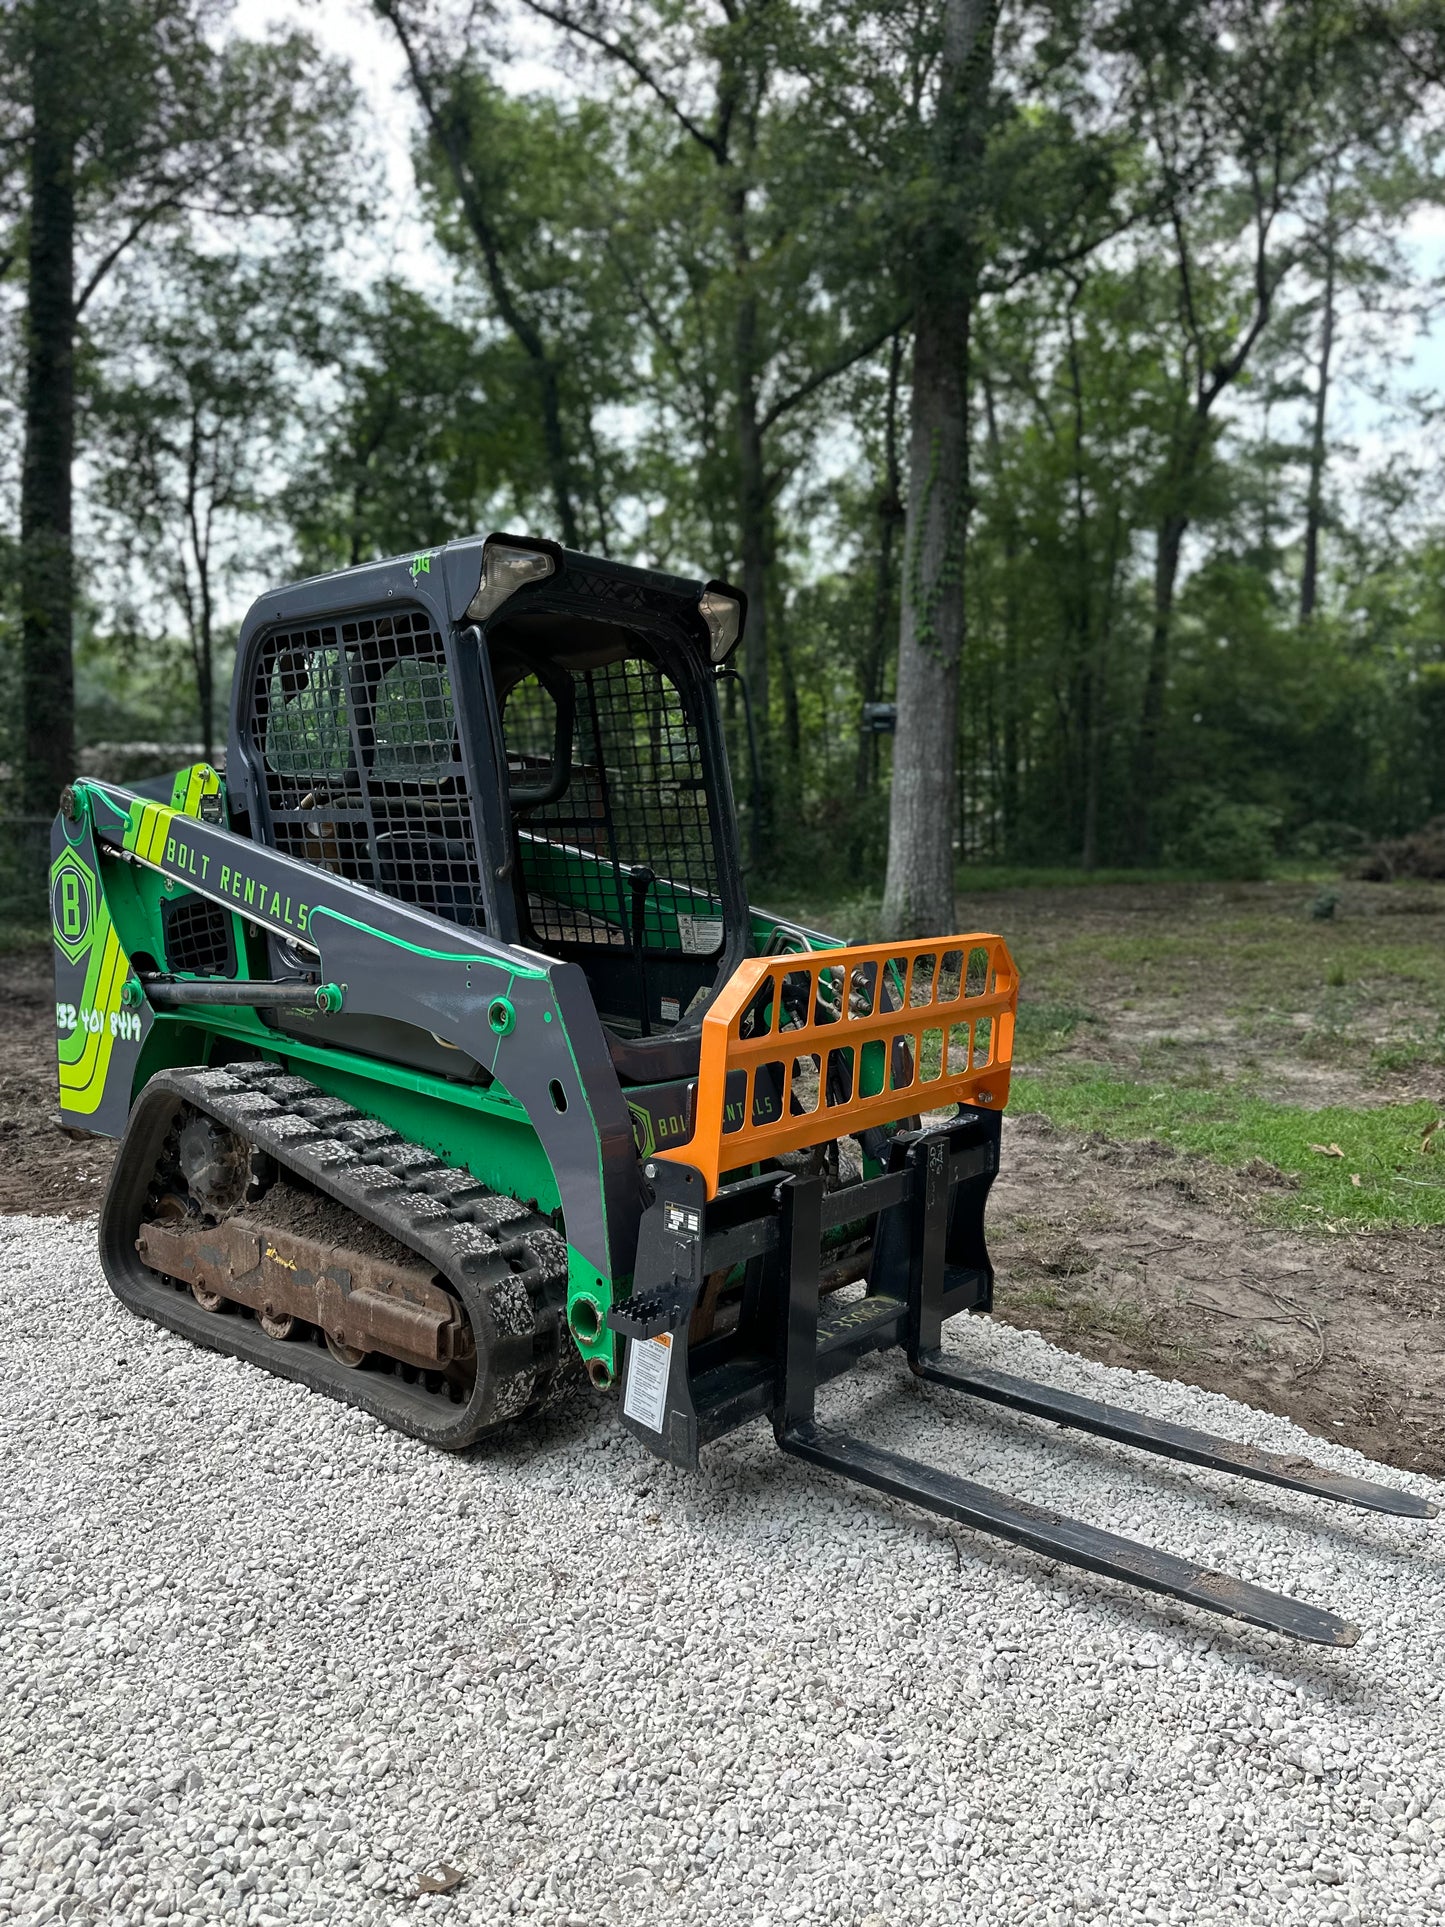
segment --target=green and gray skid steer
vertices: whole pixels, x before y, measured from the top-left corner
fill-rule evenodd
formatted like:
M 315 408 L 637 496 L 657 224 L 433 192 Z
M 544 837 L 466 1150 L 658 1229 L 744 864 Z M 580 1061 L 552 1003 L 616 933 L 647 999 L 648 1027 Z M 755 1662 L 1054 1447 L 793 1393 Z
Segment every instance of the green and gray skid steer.
M 898 1456 L 816 1422 L 815 1392 L 871 1351 L 898 1349 L 921 1379 L 1153 1452 L 1375 1510 L 1421 1518 L 1432 1509 L 1410 1495 L 975 1366 L 941 1345 L 944 1320 L 992 1305 L 984 1220 L 1008 1089 L 1018 978 L 1004 941 L 983 933 L 852 948 L 748 906 L 716 687 L 745 624 L 744 598 L 731 587 L 622 566 L 529 538 L 495 535 L 306 581 L 261 596 L 240 634 L 224 776 L 203 763 L 134 790 L 78 779 L 62 798 L 51 864 L 61 1109 L 66 1124 L 122 1138 L 99 1222 L 103 1269 L 127 1307 L 193 1340 L 340 1399 L 433 1446 L 460 1450 L 588 1380 L 615 1393 L 623 1426 L 680 1468 L 733 1428 L 767 1418 L 783 1451 L 871 1488 L 1066 1562 L 1302 1639 L 1344 1646 L 1357 1635 L 1340 1617 Z

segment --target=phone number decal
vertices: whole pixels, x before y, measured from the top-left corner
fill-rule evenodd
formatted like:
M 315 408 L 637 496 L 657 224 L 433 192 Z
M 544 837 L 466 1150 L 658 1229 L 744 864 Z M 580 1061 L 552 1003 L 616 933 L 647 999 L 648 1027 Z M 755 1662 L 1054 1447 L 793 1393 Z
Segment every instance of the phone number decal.
M 82 1007 L 78 1009 L 73 1004 L 56 1002 L 56 1028 L 62 1033 L 70 1033 L 80 1029 L 92 1035 L 100 1035 L 108 1028 L 110 1037 L 124 1041 L 139 1041 L 142 1029 L 141 1019 L 138 1013 L 122 1011 L 103 1012 L 96 1009 Z

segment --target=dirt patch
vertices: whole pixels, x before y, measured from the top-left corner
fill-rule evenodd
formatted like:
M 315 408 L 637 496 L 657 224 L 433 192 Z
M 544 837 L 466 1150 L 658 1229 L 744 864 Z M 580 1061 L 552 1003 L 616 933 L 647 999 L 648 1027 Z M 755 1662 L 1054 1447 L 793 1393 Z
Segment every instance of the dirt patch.
M 1324 893 L 1317 883 L 1267 882 L 1255 884 L 1132 884 L 1006 890 L 960 905 L 968 926 L 1000 931 L 1008 941 L 1022 973 L 1018 1059 L 1027 1065 L 1071 1060 L 1128 1079 L 1155 1083 L 1244 1081 L 1263 1098 L 1310 1107 L 1408 1102 L 1445 1095 L 1445 884 L 1339 882 Z M 1328 897 L 1329 916 L 1315 914 Z
M 54 991 L 49 950 L 36 950 L 0 957 L 0 1212 L 80 1217 L 97 1211 L 114 1154 L 114 1141 L 62 1129 L 59 1123 Z
M 1254 1221 L 1257 1202 L 1289 1180 L 1261 1159 L 1235 1172 L 1150 1141 L 1128 1144 L 1058 1132 L 1042 1117 L 1007 1120 L 1002 1170 L 990 1207 L 990 1246 L 997 1273 L 995 1314 L 1085 1356 L 1222 1391 L 1394 1465 L 1438 1475 L 1445 1471 L 1445 1230 L 1322 1236 L 1270 1229 Z

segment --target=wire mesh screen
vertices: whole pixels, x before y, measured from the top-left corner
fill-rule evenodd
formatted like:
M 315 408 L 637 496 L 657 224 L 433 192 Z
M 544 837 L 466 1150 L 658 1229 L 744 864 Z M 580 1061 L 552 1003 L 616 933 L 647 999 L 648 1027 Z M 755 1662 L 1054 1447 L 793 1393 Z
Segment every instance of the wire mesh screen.
M 233 976 L 235 970 L 229 918 L 218 906 L 199 898 L 184 896 L 178 899 L 162 900 L 161 907 L 164 952 L 170 970 L 204 976 Z
M 643 948 L 711 957 L 720 953 L 724 937 L 713 827 L 698 735 L 675 685 L 650 660 L 628 658 L 574 675 L 575 709 L 570 779 L 558 800 L 517 809 L 519 856 L 532 935 L 541 943 L 632 946 L 639 926 Z M 526 676 L 507 692 L 503 713 L 508 762 L 514 784 L 535 783 L 552 769 L 556 738 L 556 703 L 551 691 L 535 676 Z
M 423 610 L 402 610 L 279 632 L 267 638 L 253 691 L 252 734 L 264 767 L 276 849 L 461 924 L 480 925 L 483 920 L 480 880 L 467 784 L 441 637 Z

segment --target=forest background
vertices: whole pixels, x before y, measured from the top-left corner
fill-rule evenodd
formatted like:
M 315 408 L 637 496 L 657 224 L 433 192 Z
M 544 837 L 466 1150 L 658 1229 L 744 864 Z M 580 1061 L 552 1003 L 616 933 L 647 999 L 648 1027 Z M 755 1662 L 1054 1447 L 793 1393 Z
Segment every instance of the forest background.
M 1254 877 L 1281 863 L 1330 865 L 1445 814 L 1445 526 L 1432 326 L 1441 304 L 1445 25 L 1439 0 L 339 0 L 273 10 L 255 0 L 0 0 L 0 813 L 41 820 L 87 750 L 224 743 L 230 653 L 243 609 L 264 582 L 433 545 L 475 529 L 526 529 L 629 561 L 740 582 L 751 602 L 745 664 L 757 734 L 754 755 L 735 694 L 727 713 L 752 881 L 847 896 L 886 884 L 893 927 L 948 928 L 958 866 L 1150 867 Z

